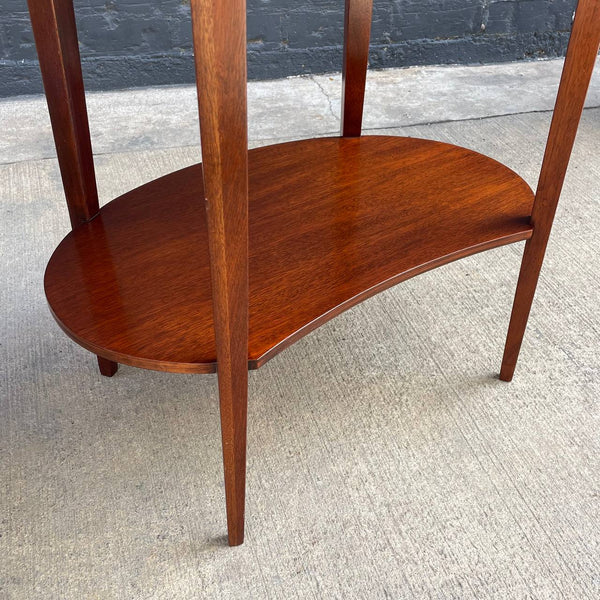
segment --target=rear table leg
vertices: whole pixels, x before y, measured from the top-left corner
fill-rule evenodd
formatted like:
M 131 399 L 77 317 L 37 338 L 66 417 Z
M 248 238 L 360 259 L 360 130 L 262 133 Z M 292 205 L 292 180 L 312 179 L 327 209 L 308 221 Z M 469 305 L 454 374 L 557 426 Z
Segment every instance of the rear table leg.
M 100 371 L 102 375 L 107 377 L 111 377 L 115 375 L 118 369 L 118 363 L 109 360 L 99 356 L 97 356 L 98 364 Z
M 516 366 L 522 342 L 526 328 L 542 265 L 546 246 L 545 241 L 536 244 L 533 238 L 527 242 L 524 253 L 512 311 L 500 375 L 500 379 L 508 382 L 512 380 Z

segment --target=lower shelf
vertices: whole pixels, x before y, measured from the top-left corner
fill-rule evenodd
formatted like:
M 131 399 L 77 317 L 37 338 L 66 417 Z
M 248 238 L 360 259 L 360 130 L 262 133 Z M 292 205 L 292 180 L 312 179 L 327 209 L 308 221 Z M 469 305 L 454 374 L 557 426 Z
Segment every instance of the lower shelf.
M 399 137 L 367 136 L 359 138 L 322 138 L 258 148 L 249 152 L 250 323 L 249 342 L 249 368 L 256 368 L 319 325 L 366 298 L 412 276 L 467 255 L 531 237 L 530 217 L 534 193 L 518 175 L 494 160 L 469 150 L 439 142 Z M 46 296 L 55 319 L 73 340 L 94 353 L 123 364 L 173 372 L 212 372 L 216 367 L 208 249 L 201 164 L 161 177 L 104 205 L 97 217 L 68 234 L 51 257 L 45 275 Z

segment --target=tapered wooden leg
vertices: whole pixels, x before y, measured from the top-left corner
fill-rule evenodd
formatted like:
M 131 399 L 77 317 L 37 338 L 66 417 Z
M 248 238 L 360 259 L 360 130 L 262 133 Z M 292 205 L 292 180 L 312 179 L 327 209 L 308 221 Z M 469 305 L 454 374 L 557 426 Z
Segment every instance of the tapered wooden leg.
M 361 133 L 366 79 L 368 62 L 369 45 L 373 4 L 373 0 L 345 0 L 344 39 L 344 48 L 342 73 L 341 136 L 346 137 L 359 137 Z
M 579 0 L 576 12 L 547 144 L 531 218 L 533 229 L 532 238 L 526 243 L 505 349 L 500 376 L 503 381 L 510 381 L 514 373 L 553 222 L 584 104 L 587 91 L 600 45 L 600 2 L 596 0 Z
M 73 0 L 28 0 L 29 10 L 52 127 L 63 184 L 71 222 L 73 228 L 92 219 L 99 211 L 97 190 L 79 50 Z
M 194 40 L 203 161 L 203 176 L 210 256 L 214 322 L 217 356 L 229 545 L 240 545 L 244 540 L 248 345 L 248 190 L 246 72 L 246 0 L 192 0 L 192 26 Z M 203 199 L 198 198 L 200 208 Z
M 227 368 L 227 374 L 220 364 L 219 377 L 220 411 L 221 421 L 223 458 L 224 467 L 228 534 L 228 541 L 230 546 L 242 544 L 244 537 L 246 457 L 247 401 L 247 359 L 243 365 L 239 365 L 237 369 Z
M 500 375 L 500 379 L 507 382 L 512 380 L 517 362 L 523 338 L 525 332 L 543 261 L 546 243 L 541 249 L 533 240 L 529 240 L 526 245 L 524 253 L 511 316 Z
M 109 360 L 99 356 L 97 356 L 97 359 L 100 372 L 103 376 L 110 377 L 114 376 L 118 370 L 118 363 Z

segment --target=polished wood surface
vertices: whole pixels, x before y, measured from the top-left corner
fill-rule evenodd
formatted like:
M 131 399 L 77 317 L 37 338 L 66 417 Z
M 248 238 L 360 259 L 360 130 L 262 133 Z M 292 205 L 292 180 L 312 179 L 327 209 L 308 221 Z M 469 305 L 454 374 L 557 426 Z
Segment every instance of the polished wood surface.
M 254 369 L 322 323 L 364 299 L 404 279 L 466 255 L 530 237 L 533 193 L 523 180 L 500 163 L 472 151 L 442 143 L 408 138 L 369 136 L 358 138 L 328 138 L 302 141 L 254 149 L 249 152 L 250 226 L 250 324 L 248 366 Z M 174 173 L 132 191 L 104 206 L 97 218 L 69 233 L 50 259 L 45 278 L 46 293 L 55 318 L 72 338 L 92 351 L 121 363 L 153 369 L 183 372 L 213 372 L 217 359 L 211 301 L 211 286 L 206 217 L 197 200 L 203 197 L 201 166 L 197 165 Z
M 203 198 L 206 203 L 208 243 L 211 269 L 213 321 L 218 365 L 218 375 L 229 545 L 238 545 L 243 542 L 244 530 L 246 455 L 248 322 L 248 173 L 246 83 L 246 0 L 230 0 L 219 2 L 192 0 L 191 4 L 203 161 L 203 189 L 200 185 L 194 189 L 197 211 Z M 206 255 L 200 254 L 203 244 L 189 246 L 191 260 L 187 264 L 195 271 L 198 262 L 206 263 Z M 200 309 L 207 310 L 205 303 Z
M 505 348 L 500 376 L 501 380 L 510 381 L 513 377 L 553 222 L 575 139 L 587 92 L 600 45 L 600 0 L 579 0 L 562 76 L 532 213 L 533 236 L 526 244 L 513 307 Z
M 71 0 L 28 0 L 29 9 L 56 149 L 71 224 L 73 228 L 93 218 L 99 211 L 99 206 L 88 120 L 73 4 Z M 108 376 L 115 375 L 119 365 L 98 356 L 98 363 L 102 374 Z
M 115 375 L 118 369 L 118 363 L 111 361 L 100 356 L 97 356 L 97 360 L 99 368 L 101 374 L 107 377 L 111 377 Z
M 29 10 L 52 127 L 63 184 L 72 226 L 76 226 L 91 219 L 99 209 L 88 121 L 73 5 L 72 0 L 28 0 Z
M 342 77 L 342 94 L 341 135 L 345 137 L 356 137 L 361 135 L 365 88 L 366 81 L 373 2 L 372 0 L 345 0 L 344 41 Z

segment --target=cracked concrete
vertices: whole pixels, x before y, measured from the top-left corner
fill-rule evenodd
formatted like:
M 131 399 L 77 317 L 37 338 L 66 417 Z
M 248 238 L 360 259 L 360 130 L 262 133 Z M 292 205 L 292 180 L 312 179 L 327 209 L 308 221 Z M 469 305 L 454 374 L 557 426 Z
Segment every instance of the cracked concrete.
M 332 102 L 332 96 L 321 81 L 319 77 L 315 76 L 309 76 L 323 94 L 324 94 L 327 99 L 329 108 L 332 115 L 339 123 L 341 119 L 341 102 L 339 102 L 338 111 L 334 110 Z M 341 88 L 341 84 L 340 76 L 330 76 L 325 76 L 331 81 L 337 82 L 339 87 Z M 340 90 L 341 95 L 341 89 Z
M 423 67 L 370 71 L 367 80 L 364 116 L 364 131 L 448 121 L 456 121 L 494 116 L 552 110 L 562 67 L 562 59 L 477 66 Z M 168 86 L 108 92 L 92 92 L 87 95 L 93 146 L 96 155 L 131 151 L 199 145 L 195 86 Z M 338 133 L 341 98 L 341 73 L 327 75 L 295 77 L 268 81 L 254 81 L 248 83 L 249 137 L 251 145 Z M 22 96 L 0 100 L 0 127 L 3 133 L 0 143 L 0 164 L 55 157 L 55 151 L 44 96 Z M 587 107 L 600 107 L 600 66 L 598 64 L 588 96 Z

